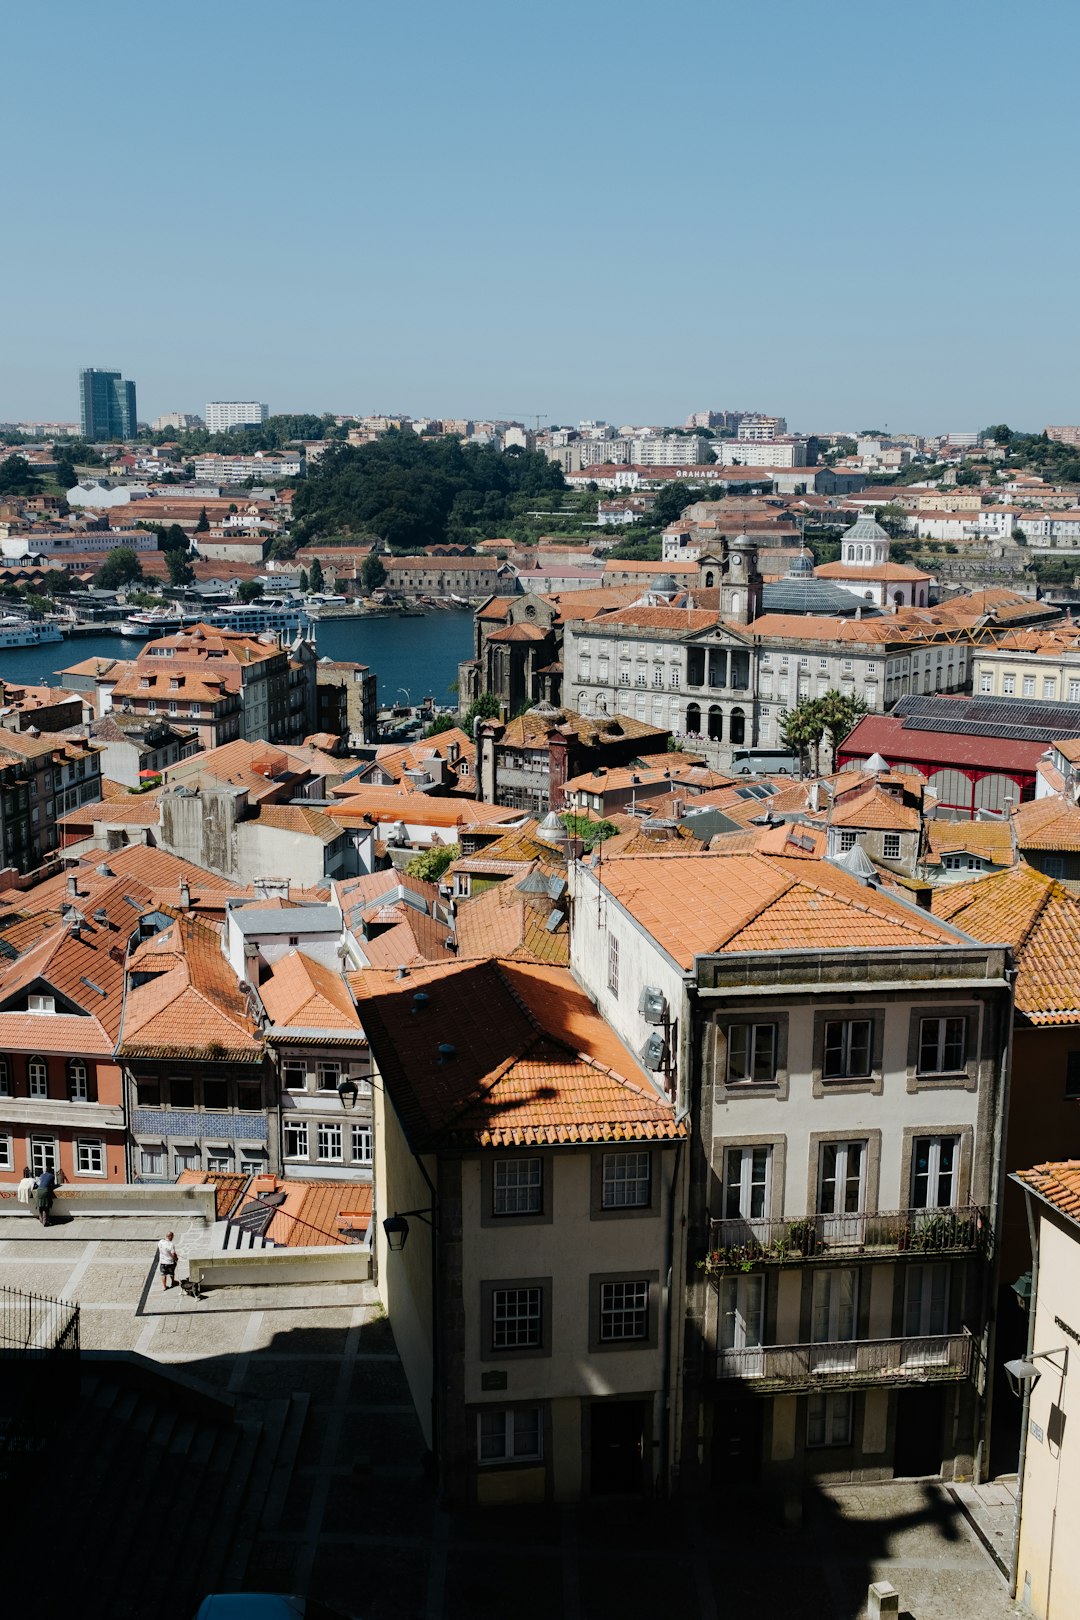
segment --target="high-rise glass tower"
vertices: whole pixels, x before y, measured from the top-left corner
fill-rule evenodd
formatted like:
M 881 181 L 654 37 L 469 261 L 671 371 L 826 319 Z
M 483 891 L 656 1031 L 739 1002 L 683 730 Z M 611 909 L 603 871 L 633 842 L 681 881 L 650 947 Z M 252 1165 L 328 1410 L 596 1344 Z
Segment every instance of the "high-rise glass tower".
M 79 373 L 81 437 L 88 442 L 134 438 L 138 432 L 135 382 L 124 380 L 119 372 L 84 367 Z

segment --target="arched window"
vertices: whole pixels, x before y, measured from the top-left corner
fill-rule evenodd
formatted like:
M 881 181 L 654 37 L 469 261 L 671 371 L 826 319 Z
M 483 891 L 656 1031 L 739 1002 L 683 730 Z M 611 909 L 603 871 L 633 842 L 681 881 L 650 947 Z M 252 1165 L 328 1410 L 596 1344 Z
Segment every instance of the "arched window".
M 713 588 L 715 581 L 714 571 L 706 571 L 705 578 L 705 588 Z
M 77 1101 L 83 1101 L 88 1100 L 88 1073 L 86 1063 L 79 1059 L 70 1059 L 68 1065 L 68 1081 L 69 1099 Z
M 733 746 L 743 744 L 745 740 L 745 712 L 737 707 L 731 710 L 729 729 L 729 741 Z
M 699 704 L 691 703 L 686 707 L 685 728 L 688 735 L 700 735 L 701 719 L 701 710 Z
M 709 707 L 708 718 L 708 737 L 713 740 L 723 740 L 723 711 L 717 704 Z
M 898 591 L 894 593 L 893 600 L 895 606 L 899 607 L 903 606 L 903 596 L 902 592 Z
M 872 591 L 868 590 L 864 592 L 864 600 L 871 602 L 873 601 L 873 595 Z
M 29 1058 L 27 1067 L 29 1090 L 30 1097 L 47 1097 L 48 1092 L 47 1081 L 47 1066 L 44 1058 L 37 1056 Z

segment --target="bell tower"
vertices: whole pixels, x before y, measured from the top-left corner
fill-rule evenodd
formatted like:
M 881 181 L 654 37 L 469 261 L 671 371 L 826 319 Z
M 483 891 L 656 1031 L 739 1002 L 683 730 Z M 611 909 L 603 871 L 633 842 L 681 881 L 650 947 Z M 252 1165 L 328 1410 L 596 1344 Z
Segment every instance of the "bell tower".
M 728 541 L 725 550 L 725 565 L 721 588 L 721 617 L 735 623 L 750 624 L 761 612 L 763 583 L 759 568 L 759 556 L 756 542 L 749 535 L 743 534 Z

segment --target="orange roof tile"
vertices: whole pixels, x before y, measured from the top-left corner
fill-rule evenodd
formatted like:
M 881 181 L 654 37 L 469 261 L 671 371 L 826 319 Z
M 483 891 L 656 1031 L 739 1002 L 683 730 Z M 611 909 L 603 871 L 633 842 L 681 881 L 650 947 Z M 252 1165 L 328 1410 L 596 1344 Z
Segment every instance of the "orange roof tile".
M 1080 901 L 1054 880 L 1022 863 L 1008 870 L 935 890 L 933 901 L 934 914 L 949 920 L 976 939 L 1013 946 L 1016 964 L 1015 1005 L 1018 1012 L 1035 1025 L 1080 1023 L 1080 980 L 1076 965 L 1080 958 Z
M 918 809 L 903 802 L 901 798 L 875 783 L 864 787 L 853 793 L 837 794 L 832 808 L 831 821 L 833 825 L 853 828 L 918 831 L 920 826 L 920 817 Z
M 597 1142 L 670 1140 L 684 1134 L 670 1107 L 565 968 L 496 960 L 420 970 L 402 981 L 389 974 L 364 974 L 359 1011 L 384 1080 L 413 1148 L 551 1146 Z M 429 1000 L 419 1011 L 413 998 L 421 989 Z
M 1053 795 L 1017 805 L 1012 811 L 1011 818 L 1016 844 L 1021 851 L 1026 849 L 1075 853 L 1080 850 L 1080 808 L 1069 800 Z
M 218 930 L 195 916 L 179 916 L 164 932 L 170 935 L 180 960 L 152 978 L 128 989 L 119 1056 L 192 1058 L 224 1055 L 235 1061 L 260 1062 L 263 1048 L 243 990 L 222 951 Z M 140 971 L 149 971 L 145 962 Z
M 300 950 L 292 950 L 274 963 L 269 977 L 260 985 L 259 995 L 274 1026 L 291 1026 L 324 1030 L 337 1029 L 358 1033 L 360 1025 L 352 997 L 342 976 Z
M 928 850 L 925 860 L 928 865 L 939 865 L 943 854 L 957 852 L 970 852 L 1001 866 L 1011 866 L 1015 859 L 1011 827 L 1008 822 L 1000 821 L 977 822 L 973 821 L 949 822 L 931 819 L 926 826 Z
M 1045 1163 L 1015 1174 L 1017 1180 L 1076 1224 L 1080 1225 L 1080 1161 L 1071 1160 Z

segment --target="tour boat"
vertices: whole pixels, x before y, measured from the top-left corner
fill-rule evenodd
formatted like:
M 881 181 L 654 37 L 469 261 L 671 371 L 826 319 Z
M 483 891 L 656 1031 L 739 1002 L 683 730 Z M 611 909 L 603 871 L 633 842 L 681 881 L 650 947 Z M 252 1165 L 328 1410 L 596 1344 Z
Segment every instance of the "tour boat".
M 22 619 L 14 615 L 0 617 L 0 650 L 18 647 L 33 646 L 45 643 L 61 642 L 64 638 L 62 632 L 55 625 Z

